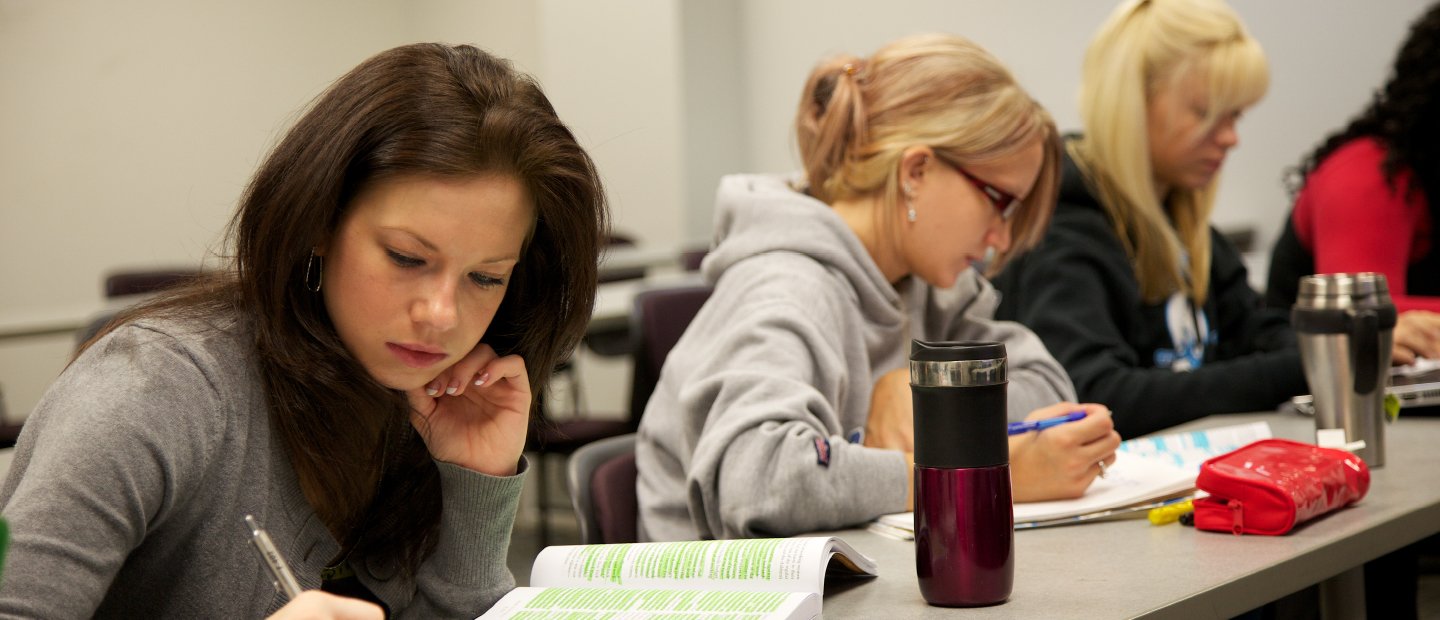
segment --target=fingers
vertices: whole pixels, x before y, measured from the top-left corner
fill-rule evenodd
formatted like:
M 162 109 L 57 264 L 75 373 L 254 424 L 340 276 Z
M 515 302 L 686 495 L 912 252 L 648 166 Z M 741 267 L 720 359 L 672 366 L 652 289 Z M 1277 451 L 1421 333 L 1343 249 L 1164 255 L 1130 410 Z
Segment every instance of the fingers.
M 871 447 L 904 451 L 914 451 L 913 403 L 907 368 L 902 367 L 886 373 L 876 382 L 871 395 L 870 408 L 865 427 L 864 445 Z
M 1107 466 L 1115 462 L 1115 451 L 1120 444 L 1120 436 L 1114 429 L 1111 413 L 1105 406 L 1097 404 L 1058 403 L 1031 413 L 1027 420 L 1051 418 L 1075 411 L 1085 411 L 1084 418 L 1011 438 L 1012 471 L 1016 501 L 1035 501 L 1080 497 L 1101 473 L 1101 462 Z
M 484 383 L 488 378 L 482 379 L 483 368 L 498 357 L 495 351 L 488 344 L 480 343 L 469 353 L 444 371 L 426 386 L 425 392 L 428 396 L 437 397 L 441 395 L 460 396 L 471 386 Z
M 1417 358 L 1414 351 L 1397 341 L 1392 348 L 1392 365 L 1407 365 L 1414 364 Z
M 1065 478 L 1073 481 L 1077 485 L 1071 489 L 1078 495 L 1103 471 L 1096 463 L 1105 462 L 1107 466 L 1114 461 L 1114 454 L 1120 443 L 1120 437 L 1114 429 L 1110 411 L 1102 405 L 1092 403 L 1080 405 L 1066 403 L 1070 411 L 1086 411 L 1086 417 L 1080 420 L 1043 430 L 1038 432 L 1057 454 L 1057 460 Z
M 372 603 L 353 598 L 343 597 L 317 590 L 307 590 L 268 617 L 273 620 L 381 620 L 385 615 L 380 607 Z
M 1037 410 L 1027 416 L 1027 420 L 1043 419 L 1056 417 L 1080 410 L 1086 414 L 1082 419 L 1037 431 L 1042 435 L 1048 433 L 1050 439 L 1063 446 L 1089 446 L 1098 442 L 1103 444 L 1112 442 L 1118 446 L 1118 435 L 1114 431 L 1113 421 L 1109 409 L 1103 405 L 1091 403 L 1081 404 L 1064 402 Z
M 1394 344 L 1392 352 L 1392 362 L 1404 364 L 1414 363 L 1416 357 L 1424 357 L 1432 359 L 1440 358 L 1440 313 L 1416 310 L 1403 313 L 1399 316 L 1394 332 Z
M 528 395 L 530 391 L 527 368 L 523 359 L 518 355 L 510 355 L 492 359 L 479 369 L 473 382 L 473 387 L 485 387 L 499 385 L 503 382 L 507 382 L 511 388 Z
M 1035 410 L 1026 416 L 1025 420 L 1035 420 L 1056 417 L 1075 411 L 1084 409 L 1083 406 L 1068 401 L 1066 402 L 1061 402 Z

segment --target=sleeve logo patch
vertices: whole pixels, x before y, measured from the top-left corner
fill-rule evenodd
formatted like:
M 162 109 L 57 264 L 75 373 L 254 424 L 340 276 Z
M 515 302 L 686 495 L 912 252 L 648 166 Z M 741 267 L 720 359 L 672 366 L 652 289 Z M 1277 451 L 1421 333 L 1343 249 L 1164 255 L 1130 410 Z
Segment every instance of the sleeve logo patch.
M 813 440 L 817 456 L 817 464 L 827 468 L 830 463 L 830 445 L 829 440 L 823 437 L 817 437 Z

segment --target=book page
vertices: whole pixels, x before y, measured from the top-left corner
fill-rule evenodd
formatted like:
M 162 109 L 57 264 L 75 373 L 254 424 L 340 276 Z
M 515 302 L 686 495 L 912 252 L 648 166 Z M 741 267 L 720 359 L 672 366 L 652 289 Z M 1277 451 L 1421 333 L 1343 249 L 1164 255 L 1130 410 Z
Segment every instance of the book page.
M 874 574 L 874 563 L 841 541 L 828 537 L 804 537 L 800 538 L 733 540 L 546 547 L 535 559 L 530 584 L 537 586 L 727 590 L 821 593 L 832 553 L 843 553 L 863 571 Z
M 1116 452 L 1131 454 L 1151 459 L 1163 460 L 1198 475 L 1200 466 L 1205 460 L 1234 450 L 1258 440 L 1270 438 L 1272 434 L 1267 422 L 1260 421 L 1205 430 L 1138 438 L 1123 442 Z
M 644 620 L 652 619 L 677 620 L 812 620 L 820 618 L 820 596 L 812 593 L 743 592 L 647 589 L 520 587 L 510 592 L 477 620 Z
M 1201 464 L 1207 459 L 1232 451 L 1257 440 L 1272 437 L 1268 423 L 1262 421 L 1191 432 L 1175 433 L 1127 440 L 1117 450 L 1115 463 L 1108 467 L 1106 477 L 1096 479 L 1081 498 L 1014 504 L 1014 517 L 1017 529 L 1039 525 L 1052 525 L 1089 520 L 1088 515 L 1105 516 L 1122 507 L 1155 503 L 1192 489 Z M 879 523 L 914 532 L 913 512 L 881 516 Z

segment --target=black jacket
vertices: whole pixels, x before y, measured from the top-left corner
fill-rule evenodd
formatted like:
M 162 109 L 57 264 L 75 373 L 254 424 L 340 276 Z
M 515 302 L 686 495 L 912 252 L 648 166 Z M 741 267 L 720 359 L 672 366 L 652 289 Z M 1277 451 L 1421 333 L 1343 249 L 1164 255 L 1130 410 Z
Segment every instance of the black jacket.
M 1019 321 L 1034 330 L 1069 373 L 1082 401 L 1103 403 L 1112 409 L 1117 430 L 1127 439 L 1211 414 L 1273 409 L 1285 399 L 1308 392 L 1294 336 L 1284 312 L 1262 309 L 1260 297 L 1248 284 L 1246 270 L 1237 251 L 1212 228 L 1211 286 L 1201 312 L 1194 312 L 1188 300 L 1178 294 L 1159 304 L 1144 303 L 1129 259 L 1105 212 L 1067 154 L 1055 218 L 1040 246 L 1011 263 L 994 282 L 1004 295 L 996 318 Z

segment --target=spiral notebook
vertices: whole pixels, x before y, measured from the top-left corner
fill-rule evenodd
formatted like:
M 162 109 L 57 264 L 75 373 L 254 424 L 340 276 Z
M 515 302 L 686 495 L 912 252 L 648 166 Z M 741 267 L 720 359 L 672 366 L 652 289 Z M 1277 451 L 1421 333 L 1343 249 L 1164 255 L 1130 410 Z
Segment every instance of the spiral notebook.
M 1018 503 L 1013 506 L 1016 529 L 1069 524 L 1116 517 L 1167 504 L 1189 496 L 1193 491 L 1200 464 L 1211 457 L 1226 453 L 1260 439 L 1270 438 L 1272 434 L 1268 423 L 1262 421 L 1191 432 L 1173 433 L 1124 441 L 1117 450 L 1115 463 L 1107 468 L 1107 476 L 1095 480 L 1082 497 L 1070 500 Z M 881 516 L 877 521 L 885 526 L 913 532 L 913 512 Z

